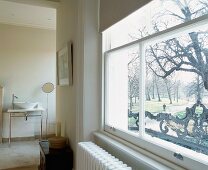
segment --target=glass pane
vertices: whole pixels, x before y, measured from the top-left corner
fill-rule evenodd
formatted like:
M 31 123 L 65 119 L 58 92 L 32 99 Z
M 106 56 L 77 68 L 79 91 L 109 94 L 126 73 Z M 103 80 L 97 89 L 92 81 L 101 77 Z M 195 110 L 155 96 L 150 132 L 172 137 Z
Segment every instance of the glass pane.
M 139 88 L 139 45 L 136 45 L 130 48 L 121 50 L 108 54 L 105 59 L 105 98 L 105 120 L 106 124 L 122 130 L 126 130 L 130 129 L 134 131 L 138 131 L 138 118 Z
M 145 129 L 147 135 L 165 140 L 179 145 L 208 155 L 208 109 L 207 111 L 208 103 L 208 39 L 207 35 L 208 29 L 208 25 L 200 26 L 192 31 L 184 33 L 177 37 L 155 43 L 147 46 L 146 51 L 146 100 L 145 113 L 146 117 L 145 122 L 146 122 Z
M 125 44 L 133 41 L 160 31 L 165 30 L 169 28 L 191 20 L 204 15 L 208 13 L 208 4 L 207 0 L 186 0 L 182 1 L 176 0 L 154 0 L 122 20 L 111 27 L 106 31 L 110 38 L 110 47 L 111 49 Z

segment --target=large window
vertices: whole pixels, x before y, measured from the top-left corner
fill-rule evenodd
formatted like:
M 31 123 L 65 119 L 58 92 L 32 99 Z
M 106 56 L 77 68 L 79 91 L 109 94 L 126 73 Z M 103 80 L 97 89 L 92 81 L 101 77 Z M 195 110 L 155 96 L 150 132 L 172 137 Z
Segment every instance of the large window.
M 208 0 L 155 0 L 113 26 L 104 32 L 106 43 L 104 59 L 105 63 L 104 69 L 105 109 L 105 130 L 116 135 L 118 135 L 140 146 L 172 161 L 175 161 L 167 153 L 168 150 L 177 161 L 180 160 L 179 164 L 189 167 L 189 165 L 184 165 L 182 160 L 190 158 L 194 155 L 194 159 L 201 163 L 208 164 L 208 23 Z

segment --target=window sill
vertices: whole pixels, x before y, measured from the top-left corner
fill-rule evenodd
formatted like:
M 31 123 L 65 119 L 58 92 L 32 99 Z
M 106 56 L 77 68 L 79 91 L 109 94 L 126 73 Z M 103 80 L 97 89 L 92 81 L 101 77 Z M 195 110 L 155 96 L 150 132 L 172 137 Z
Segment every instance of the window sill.
M 124 140 L 103 131 L 99 131 L 101 132 L 95 132 L 94 135 L 95 143 L 99 145 L 105 149 L 109 152 L 110 152 L 117 157 L 126 163 L 134 169 L 139 167 L 141 169 L 152 169 L 165 170 L 174 169 L 183 170 L 186 168 L 183 168 L 162 158 L 151 153 L 132 144 Z

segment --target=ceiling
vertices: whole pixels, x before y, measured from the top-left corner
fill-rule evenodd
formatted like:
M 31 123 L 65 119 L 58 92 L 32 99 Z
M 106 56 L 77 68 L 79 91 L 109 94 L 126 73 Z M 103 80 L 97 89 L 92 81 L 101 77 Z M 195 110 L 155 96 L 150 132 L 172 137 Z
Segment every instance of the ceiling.
M 44 2 L 42 6 L 41 3 L 36 4 L 38 1 L 29 0 L 24 2 L 28 2 L 27 4 L 23 2 L 25 1 L 24 0 L 17 0 L 19 1 L 13 0 L 0 0 L 0 23 L 16 25 L 21 26 L 25 26 L 39 28 L 55 30 L 56 28 L 56 9 L 49 4 L 50 3 L 56 3 L 59 1 L 55 0 L 44 0 L 38 2 Z M 54 2 L 49 2 L 49 1 L 53 1 Z M 32 3 L 35 2 L 36 2 L 36 3 Z

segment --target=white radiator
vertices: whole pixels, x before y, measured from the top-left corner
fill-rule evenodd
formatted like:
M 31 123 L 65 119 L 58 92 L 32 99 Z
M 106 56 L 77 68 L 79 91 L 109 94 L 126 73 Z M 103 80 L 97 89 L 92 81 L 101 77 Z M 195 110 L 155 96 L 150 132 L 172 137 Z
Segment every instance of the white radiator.
M 95 144 L 91 142 L 81 142 L 79 143 L 78 144 L 77 152 L 78 160 L 77 169 L 80 170 L 133 170 L 131 169 L 133 168 L 129 167 L 121 161 L 110 154 L 100 147 Z

